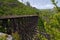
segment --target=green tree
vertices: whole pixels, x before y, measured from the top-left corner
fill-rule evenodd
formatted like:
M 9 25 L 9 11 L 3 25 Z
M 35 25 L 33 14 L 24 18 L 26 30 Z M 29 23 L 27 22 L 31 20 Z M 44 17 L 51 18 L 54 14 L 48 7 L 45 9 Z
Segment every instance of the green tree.
M 27 0 L 26 5 L 29 6 L 30 6 L 30 4 Z
M 57 8 L 58 8 L 57 3 L 59 2 L 55 0 L 51 0 L 52 4 Z M 55 1 L 56 1 L 56 2 L 55 3 Z
M 60 10 L 57 4 L 58 4 L 58 1 L 54 0 L 51 0 L 52 3 L 56 8 L 59 13 Z

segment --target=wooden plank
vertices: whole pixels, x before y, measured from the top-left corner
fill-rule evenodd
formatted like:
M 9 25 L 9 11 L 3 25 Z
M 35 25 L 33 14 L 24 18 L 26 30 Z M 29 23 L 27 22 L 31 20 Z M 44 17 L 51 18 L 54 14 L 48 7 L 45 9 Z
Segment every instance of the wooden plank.
M 37 15 L 10 15 L 12 16 L 8 15 L 10 16 L 0 16 L 0 19 L 7 19 L 16 18 L 25 17 L 29 17 L 36 16 L 37 18 Z

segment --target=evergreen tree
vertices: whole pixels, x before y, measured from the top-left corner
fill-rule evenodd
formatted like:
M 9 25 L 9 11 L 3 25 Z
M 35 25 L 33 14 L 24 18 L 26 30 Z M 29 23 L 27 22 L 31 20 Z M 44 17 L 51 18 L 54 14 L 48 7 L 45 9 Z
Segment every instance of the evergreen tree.
M 27 0 L 26 5 L 29 6 L 30 6 L 30 4 Z

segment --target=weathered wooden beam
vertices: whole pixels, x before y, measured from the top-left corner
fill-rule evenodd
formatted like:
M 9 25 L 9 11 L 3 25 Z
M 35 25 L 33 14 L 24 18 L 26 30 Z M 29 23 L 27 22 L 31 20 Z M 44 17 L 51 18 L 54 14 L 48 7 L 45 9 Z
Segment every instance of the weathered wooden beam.
M 0 16 L 0 19 L 7 19 L 16 18 L 27 17 L 33 17 L 33 16 L 37 17 L 37 15 L 9 15 L 5 16 Z

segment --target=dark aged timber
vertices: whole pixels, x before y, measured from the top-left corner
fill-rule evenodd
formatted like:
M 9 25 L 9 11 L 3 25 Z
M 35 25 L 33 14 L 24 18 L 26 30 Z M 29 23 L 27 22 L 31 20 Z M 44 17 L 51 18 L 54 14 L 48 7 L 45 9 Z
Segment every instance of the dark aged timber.
M 38 16 L 35 15 L 23 15 L 23 16 L 2 16 L 0 17 L 0 25 L 3 29 L 5 29 L 5 30 L 3 30 L 2 32 L 7 33 L 7 34 L 11 34 L 13 30 L 13 32 L 16 32 L 17 31 L 21 37 L 21 40 L 32 40 L 33 37 L 34 37 L 34 35 L 36 35 L 37 32 Z M 5 31 L 6 30 L 6 31 Z

